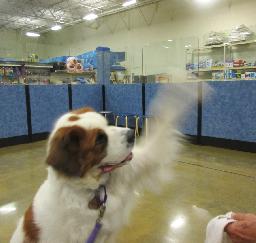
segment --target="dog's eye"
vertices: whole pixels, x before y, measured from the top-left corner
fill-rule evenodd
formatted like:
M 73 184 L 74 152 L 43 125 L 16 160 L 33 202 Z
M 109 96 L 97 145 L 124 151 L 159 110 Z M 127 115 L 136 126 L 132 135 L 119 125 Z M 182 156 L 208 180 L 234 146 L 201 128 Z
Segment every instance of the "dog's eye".
M 108 139 L 107 138 L 106 134 L 102 133 L 98 134 L 98 135 L 96 139 L 95 144 L 96 145 L 106 144 Z

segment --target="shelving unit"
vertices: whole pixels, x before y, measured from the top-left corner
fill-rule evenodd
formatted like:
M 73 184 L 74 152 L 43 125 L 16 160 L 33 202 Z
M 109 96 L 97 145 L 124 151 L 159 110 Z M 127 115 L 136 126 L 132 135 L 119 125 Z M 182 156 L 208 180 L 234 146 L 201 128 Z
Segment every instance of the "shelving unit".
M 51 83 L 59 84 L 60 83 L 75 83 L 80 82 L 81 84 L 81 81 L 89 84 L 93 84 L 96 83 L 96 71 L 85 71 L 77 73 L 74 73 L 68 72 L 65 70 L 56 70 L 53 74 L 52 72 L 50 79 Z M 81 76 L 81 80 L 79 79 Z
M 187 72 L 187 76 L 194 80 L 196 79 L 203 80 L 218 80 L 222 81 L 227 80 L 256 80 L 256 40 L 251 40 L 249 41 L 238 42 L 232 43 L 225 43 L 218 45 L 207 46 L 196 48 L 190 49 L 186 51 L 186 55 L 191 57 L 191 63 L 187 63 L 186 68 Z M 253 46 L 253 49 L 249 49 Z
M 23 66 L 27 68 L 36 68 L 49 69 L 53 68 L 53 65 L 44 64 L 40 63 L 36 63 L 22 62 L 16 61 L 18 62 L 1 62 L 0 60 L 0 67 L 21 67 Z
M 235 67 L 217 68 L 205 69 L 201 69 L 193 71 L 190 72 L 208 72 L 217 71 L 232 70 L 243 70 L 256 69 L 256 66 L 246 66 L 242 67 Z
M 5 84 L 49 84 L 50 80 L 50 72 L 53 67 L 52 65 L 47 64 L 35 63 L 19 61 L 15 61 L 7 62 L 1 61 L 0 64 L 0 83 Z
M 204 46 L 204 47 L 197 48 L 193 48 L 192 51 L 204 50 L 208 50 L 210 49 L 223 47 L 228 46 L 234 46 L 241 45 L 252 44 L 256 43 L 256 39 L 254 40 L 240 42 L 226 43 L 225 43 L 217 45 Z

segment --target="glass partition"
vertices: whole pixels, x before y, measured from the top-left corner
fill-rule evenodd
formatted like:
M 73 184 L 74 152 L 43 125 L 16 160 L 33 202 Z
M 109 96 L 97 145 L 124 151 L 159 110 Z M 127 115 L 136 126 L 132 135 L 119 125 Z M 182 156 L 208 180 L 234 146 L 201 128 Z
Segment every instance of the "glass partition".
M 86 83 L 93 84 L 98 82 L 119 84 L 120 83 L 158 83 L 179 82 L 202 81 L 256 80 L 256 28 L 242 25 L 232 30 L 227 30 L 221 33 L 212 32 L 207 34 L 201 38 L 196 37 L 172 38 L 156 42 L 153 41 L 143 45 L 123 45 L 121 44 L 110 46 L 110 51 L 102 52 L 98 55 L 96 51 L 97 46 L 86 50 L 85 45 L 80 40 L 76 47 L 74 39 L 70 44 L 67 41 L 72 39 L 69 35 L 66 42 L 57 36 L 48 44 L 47 34 L 37 39 L 33 39 L 26 37 L 21 33 L 16 31 L 6 32 L 0 40 L 0 84 L 55 84 L 70 83 L 75 84 Z M 67 58 L 75 56 L 75 61 Z
M 171 39 L 149 45 L 143 47 L 143 73 L 146 77 L 146 81 L 151 83 L 154 82 L 160 83 L 177 82 L 185 82 L 196 79 L 196 75 L 193 75 L 194 66 L 197 60 L 197 56 L 193 54 L 193 50 L 198 48 L 198 38 L 189 38 Z

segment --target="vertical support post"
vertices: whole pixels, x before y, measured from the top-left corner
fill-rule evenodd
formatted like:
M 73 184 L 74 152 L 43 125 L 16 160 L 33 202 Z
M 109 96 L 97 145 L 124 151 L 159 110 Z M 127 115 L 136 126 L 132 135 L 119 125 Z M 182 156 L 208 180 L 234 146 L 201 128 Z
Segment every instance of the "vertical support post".
M 197 130 L 197 144 L 201 144 L 202 140 L 201 142 L 202 132 L 202 105 L 203 99 L 202 101 L 203 93 L 202 95 L 203 91 L 203 87 L 202 89 L 203 84 L 202 82 L 198 82 L 198 109 Z
M 71 111 L 73 108 L 72 93 L 72 85 L 70 84 L 68 84 L 68 91 L 69 105 L 69 110 Z
M 106 111 L 106 97 L 105 94 L 106 96 L 105 92 L 106 94 L 105 85 L 102 85 L 102 111 Z
M 145 116 L 146 110 L 146 106 L 145 108 L 146 102 L 145 98 L 146 100 L 145 96 L 145 83 L 142 83 L 142 115 Z
M 32 142 L 32 129 L 31 112 L 31 105 L 30 94 L 29 85 L 25 85 L 25 91 L 26 103 L 27 117 L 27 121 L 28 135 L 29 141 Z
M 110 82 L 111 63 L 111 53 L 109 48 L 105 47 L 97 47 L 96 50 L 97 68 L 97 83 L 104 84 L 109 84 Z
M 146 93 L 145 88 L 145 83 L 142 83 L 142 116 L 143 118 L 144 116 L 144 121 L 142 117 L 142 127 L 144 130 L 145 128 L 146 136 L 147 134 L 147 118 L 145 118 L 146 110 L 146 99 L 145 95 L 146 97 L 145 91 Z

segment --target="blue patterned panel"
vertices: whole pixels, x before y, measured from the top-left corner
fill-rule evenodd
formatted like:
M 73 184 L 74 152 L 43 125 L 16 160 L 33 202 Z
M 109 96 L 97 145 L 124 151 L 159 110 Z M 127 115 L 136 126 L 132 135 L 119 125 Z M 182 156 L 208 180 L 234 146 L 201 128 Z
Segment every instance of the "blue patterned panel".
M 68 94 L 68 85 L 31 85 L 30 87 L 31 109 L 32 131 L 33 134 L 47 132 L 51 131 L 53 127 L 54 123 L 59 116 L 67 112 L 69 107 Z
M 23 86 L 0 86 L 0 96 L 1 100 L 0 105 L 0 138 L 5 138 L 19 136 L 28 134 L 27 125 L 27 113 L 26 108 L 25 87 Z
M 203 114 L 202 118 L 203 120 L 202 135 L 212 137 L 252 142 L 256 142 L 256 81 L 245 81 L 223 82 L 210 82 L 209 85 L 213 88 L 213 93 L 209 99 L 204 100 L 203 105 Z
M 73 109 L 76 109 L 87 106 L 94 108 L 97 111 L 101 111 L 102 109 L 103 102 L 102 97 L 102 85 L 97 85 L 72 85 L 72 105 Z
M 145 112 L 147 116 L 150 115 L 151 115 L 150 112 L 150 105 L 157 93 L 158 89 L 165 86 L 167 84 L 145 84 L 145 110 L 146 110 Z M 171 85 L 167 85 L 168 87 Z
M 172 95 L 172 91 L 175 92 L 175 90 L 179 89 L 183 87 L 187 90 L 187 89 L 191 91 L 194 95 L 198 96 L 198 83 L 182 83 L 180 84 L 146 84 L 145 89 L 145 95 L 146 111 L 146 115 L 150 115 L 149 108 L 151 103 L 159 88 L 163 88 L 163 90 L 166 85 L 166 88 L 170 88 L 170 95 Z M 197 119 L 198 115 L 197 104 L 197 100 L 192 98 L 188 96 L 183 97 L 183 98 L 188 105 L 189 108 L 187 112 L 184 117 L 180 120 L 179 130 L 183 133 L 189 135 L 197 135 Z
M 117 85 L 107 85 L 106 88 L 106 101 L 105 99 L 106 105 L 106 110 L 111 111 L 115 114 L 135 114 L 141 116 L 143 112 L 142 105 L 142 85 L 140 84 L 119 84 Z M 122 119 L 119 124 L 120 125 L 124 125 L 124 119 Z M 133 121 L 129 121 L 134 124 L 134 118 Z

